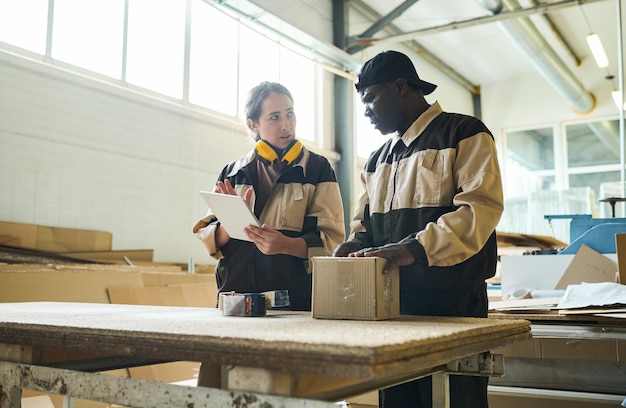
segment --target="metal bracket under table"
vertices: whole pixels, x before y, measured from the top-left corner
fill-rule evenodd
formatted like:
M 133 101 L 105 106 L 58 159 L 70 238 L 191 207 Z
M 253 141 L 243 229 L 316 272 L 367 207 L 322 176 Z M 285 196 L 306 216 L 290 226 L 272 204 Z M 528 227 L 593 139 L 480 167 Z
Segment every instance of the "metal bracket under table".
M 59 368 L 7 362 L 0 362 L 0 408 L 21 408 L 21 389 L 28 389 L 67 396 L 70 402 L 65 404 L 72 408 L 71 398 L 77 398 L 109 403 L 130 407 L 152 407 L 191 406 L 195 408 L 214 407 L 239 407 L 243 403 L 248 407 L 282 406 L 316 408 L 336 408 L 336 403 L 302 398 L 294 398 L 240 390 L 227 390 L 204 387 L 183 386 L 161 382 L 70 370 Z M 432 376 L 433 408 L 450 408 L 449 375 L 502 376 L 504 367 L 502 356 L 485 352 L 454 361 L 427 374 Z

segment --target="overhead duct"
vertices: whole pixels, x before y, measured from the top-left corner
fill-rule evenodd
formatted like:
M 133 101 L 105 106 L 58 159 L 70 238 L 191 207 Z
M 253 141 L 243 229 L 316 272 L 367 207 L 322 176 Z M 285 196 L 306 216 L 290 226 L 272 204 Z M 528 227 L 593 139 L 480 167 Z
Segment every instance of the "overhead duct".
M 497 22 L 501 28 L 517 48 L 529 57 L 531 61 L 552 86 L 569 101 L 575 111 L 582 114 L 590 113 L 596 106 L 595 98 L 574 75 L 543 37 L 531 20 L 527 17 Z M 476 0 L 477 3 L 494 14 L 498 14 L 505 6 L 510 10 L 522 8 L 516 0 Z

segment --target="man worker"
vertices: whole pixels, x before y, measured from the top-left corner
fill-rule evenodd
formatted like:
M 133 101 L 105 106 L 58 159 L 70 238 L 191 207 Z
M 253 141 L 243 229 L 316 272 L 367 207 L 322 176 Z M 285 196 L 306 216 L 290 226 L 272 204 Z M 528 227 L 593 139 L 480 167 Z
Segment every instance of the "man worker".
M 444 112 L 437 101 L 431 105 L 423 97 L 435 91 L 436 85 L 420 79 L 412 62 L 405 54 L 395 51 L 383 51 L 362 65 L 355 86 L 365 107 L 365 115 L 382 134 L 391 134 L 390 138 L 369 156 L 361 175 L 362 190 L 351 225 L 350 238 L 335 249 L 333 256 L 350 257 L 374 256 L 387 259 L 386 271 L 400 266 L 400 313 L 414 315 L 487 317 L 488 304 L 485 280 L 495 275 L 497 255 L 495 228 L 503 212 L 503 195 L 501 178 L 494 139 L 491 133 L 481 121 L 471 116 Z M 432 407 L 432 393 L 431 376 L 379 391 L 379 407 Z M 450 407 L 487 407 L 487 377 L 471 376 L 450 376 Z

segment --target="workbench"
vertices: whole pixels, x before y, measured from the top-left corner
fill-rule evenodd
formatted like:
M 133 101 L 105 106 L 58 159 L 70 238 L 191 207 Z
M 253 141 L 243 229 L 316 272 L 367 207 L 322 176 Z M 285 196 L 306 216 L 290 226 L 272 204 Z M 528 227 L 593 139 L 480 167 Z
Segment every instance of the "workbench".
M 387 321 L 314 320 L 309 313 L 274 311 L 263 317 L 245 317 L 223 316 L 219 309 L 205 308 L 51 302 L 24 302 L 20 303 L 0 303 L 0 408 L 20 407 L 21 389 L 28 389 L 133 407 L 160 407 L 183 406 L 196 407 L 267 406 L 336 407 L 335 402 L 348 397 L 428 375 L 433 375 L 433 400 L 436 408 L 449 406 L 448 376 L 459 374 L 496 375 L 497 358 L 488 350 L 531 338 L 530 322 L 524 320 L 405 316 Z M 98 371 L 172 361 L 198 361 L 220 368 L 219 388 L 186 386 L 103 374 Z
M 503 406 L 523 406 L 513 404 L 513 399 L 525 400 L 525 406 L 544 407 L 572 407 L 583 406 L 587 408 L 618 406 L 626 397 L 626 319 L 588 314 L 560 315 L 556 313 L 504 313 L 498 312 L 489 314 L 495 318 L 523 319 L 531 321 L 532 339 L 527 341 L 506 346 L 493 352 L 503 353 L 507 363 L 507 370 L 505 375 L 499 378 L 492 378 L 489 385 L 490 402 L 499 403 Z

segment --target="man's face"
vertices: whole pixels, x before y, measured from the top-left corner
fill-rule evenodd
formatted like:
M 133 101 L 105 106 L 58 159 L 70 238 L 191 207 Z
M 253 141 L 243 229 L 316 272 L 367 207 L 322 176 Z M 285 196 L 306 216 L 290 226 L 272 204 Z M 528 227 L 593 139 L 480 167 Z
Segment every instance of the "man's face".
M 399 105 L 398 88 L 392 83 L 385 83 L 383 84 L 375 84 L 367 87 L 359 92 L 361 96 L 361 100 L 365 107 L 365 116 L 369 118 L 370 122 L 378 130 L 383 134 L 388 134 L 397 131 L 401 122 L 401 110 Z

